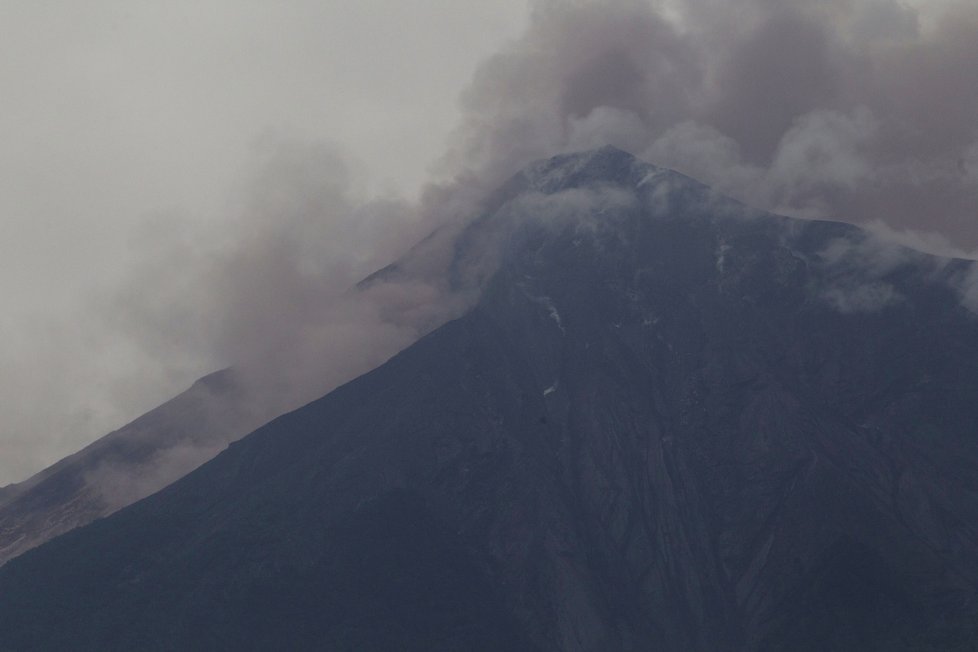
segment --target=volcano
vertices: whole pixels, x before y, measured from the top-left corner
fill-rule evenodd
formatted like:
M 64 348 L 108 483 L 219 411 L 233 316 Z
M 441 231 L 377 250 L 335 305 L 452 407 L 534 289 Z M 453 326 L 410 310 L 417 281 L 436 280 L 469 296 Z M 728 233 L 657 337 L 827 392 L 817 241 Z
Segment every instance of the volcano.
M 478 277 L 482 291 L 472 308 L 365 375 L 251 433 L 187 476 L 148 498 L 24 553 L 0 568 L 0 650 L 224 649 L 600 651 L 963 650 L 978 640 L 978 325 L 958 291 L 972 264 L 886 244 L 851 224 L 793 219 L 752 210 L 679 173 L 654 167 L 612 147 L 538 161 L 510 180 L 455 239 L 451 283 Z

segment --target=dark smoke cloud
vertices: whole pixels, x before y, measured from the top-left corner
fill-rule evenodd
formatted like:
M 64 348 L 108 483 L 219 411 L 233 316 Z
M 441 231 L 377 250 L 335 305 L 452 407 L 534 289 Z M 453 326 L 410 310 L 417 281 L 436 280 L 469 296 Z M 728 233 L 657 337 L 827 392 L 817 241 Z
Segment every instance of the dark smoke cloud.
M 931 4 L 924 10 L 892 0 L 825 0 L 821 2 L 749 0 L 733 3 L 687 0 L 662 11 L 649 2 L 536 3 L 528 31 L 509 49 L 484 62 L 462 99 L 464 118 L 446 163 L 498 178 L 535 158 L 610 142 L 655 163 L 678 169 L 760 207 L 794 215 L 888 224 L 892 229 L 937 232 L 967 251 L 978 245 L 978 57 L 978 5 L 968 3 Z

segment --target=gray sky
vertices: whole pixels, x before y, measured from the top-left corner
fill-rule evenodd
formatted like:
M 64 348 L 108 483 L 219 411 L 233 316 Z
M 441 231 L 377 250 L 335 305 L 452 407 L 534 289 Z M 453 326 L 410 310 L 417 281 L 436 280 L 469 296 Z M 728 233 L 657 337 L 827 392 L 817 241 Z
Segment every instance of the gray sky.
M 903 241 L 971 253 L 978 245 L 978 4 L 971 0 L 540 0 L 479 3 L 439 1 L 96 2 L 4 2 L 0 19 L 0 139 L 0 287 L 7 304 L 0 318 L 0 483 L 20 479 L 159 403 L 205 372 L 230 363 L 261 372 L 262 387 L 288 387 L 286 404 L 308 399 L 381 361 L 461 305 L 427 271 L 350 304 L 344 289 L 409 246 L 435 225 L 463 217 L 480 194 L 534 159 L 610 143 L 700 179 L 754 205 L 787 214 L 883 225 Z

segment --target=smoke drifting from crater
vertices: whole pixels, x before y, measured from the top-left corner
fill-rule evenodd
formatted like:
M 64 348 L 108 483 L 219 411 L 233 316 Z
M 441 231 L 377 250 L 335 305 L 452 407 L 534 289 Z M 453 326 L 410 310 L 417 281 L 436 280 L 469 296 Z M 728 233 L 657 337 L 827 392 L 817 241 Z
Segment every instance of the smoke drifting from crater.
M 379 364 L 431 328 L 459 313 L 472 297 L 447 287 L 442 273 L 451 255 L 451 229 L 474 215 L 487 193 L 531 160 L 612 143 L 658 165 L 672 167 L 758 207 L 788 214 L 877 224 L 966 252 L 978 247 L 978 8 L 970 2 L 909 4 L 895 0 L 745 0 L 731 4 L 713 0 L 553 2 L 533 1 L 527 30 L 479 65 L 459 99 L 460 120 L 420 200 L 367 198 L 362 178 L 334 146 L 270 139 L 259 152 L 223 222 L 200 226 L 168 216 L 144 228 L 138 241 L 141 262 L 117 288 L 102 290 L 91 314 L 78 316 L 88 344 L 85 373 L 125 358 L 125 369 L 148 368 L 146 385 L 122 377 L 98 399 L 103 405 L 146 404 L 146 396 L 216 368 L 233 365 L 247 371 L 256 391 L 277 410 L 298 405 Z M 441 235 L 412 257 L 415 268 L 356 293 L 350 288 L 438 228 Z M 45 393 L 45 402 L 68 396 L 84 382 L 80 370 L 55 388 L 24 387 L 10 376 L 2 386 L 11 391 Z M 95 422 L 125 410 L 93 408 L 90 400 L 85 413 Z M 55 359 L 64 339 L 52 330 L 46 355 Z M 71 420 L 66 417 L 44 426 L 57 433 Z
M 536 3 L 528 31 L 512 47 L 483 63 L 462 98 L 464 116 L 448 164 L 499 177 L 534 158 L 608 143 L 622 147 L 656 164 L 675 168 L 759 207 L 793 215 L 861 222 L 882 221 L 894 229 L 941 233 L 960 249 L 972 250 L 978 243 L 978 74 L 978 6 L 965 2 L 912 5 L 892 0 L 829 0 L 822 2 L 751 0 L 733 3 L 690 0 L 660 6 L 635 0 L 623 2 Z
M 110 327 L 133 338 L 135 347 L 153 352 L 159 359 L 190 366 L 207 359 L 211 369 L 232 365 L 252 400 L 268 418 L 298 406 L 375 367 L 431 329 L 460 312 L 469 296 L 463 288 L 449 288 L 442 267 L 450 261 L 433 250 L 420 261 L 420 267 L 356 288 L 359 282 L 402 255 L 446 218 L 435 209 L 451 204 L 446 194 L 436 208 L 395 198 L 365 198 L 346 158 L 332 145 L 268 140 L 251 173 L 246 175 L 238 207 L 221 229 L 189 241 L 184 231 L 177 240 L 153 236 L 151 249 L 133 278 L 119 292 L 103 296 L 104 314 L 112 316 Z

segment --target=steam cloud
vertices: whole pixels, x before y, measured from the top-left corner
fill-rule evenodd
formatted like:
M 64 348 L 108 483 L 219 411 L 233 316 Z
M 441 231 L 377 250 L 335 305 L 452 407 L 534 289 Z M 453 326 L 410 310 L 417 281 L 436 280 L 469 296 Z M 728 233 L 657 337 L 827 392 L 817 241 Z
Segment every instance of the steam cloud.
M 330 146 L 269 142 L 230 222 L 216 235 L 165 227 L 176 239 L 148 232 L 145 261 L 121 291 L 102 298 L 98 328 L 114 335 L 114 348 L 137 356 L 167 379 L 234 364 L 245 371 L 257 394 L 266 398 L 276 411 L 301 404 L 380 363 L 430 329 L 463 310 L 472 296 L 447 286 L 442 273 L 450 256 L 451 228 L 474 213 L 486 193 L 531 160 L 611 143 L 658 165 L 674 168 L 758 207 L 794 215 L 881 224 L 939 247 L 950 244 L 966 252 L 978 246 L 978 8 L 971 2 L 911 6 L 895 0 L 744 0 L 734 3 L 700 0 L 655 4 L 641 0 L 534 3 L 527 32 L 481 65 L 460 100 L 462 117 L 433 182 L 417 202 L 363 199 L 349 165 Z M 417 267 L 353 293 L 351 287 L 439 227 L 441 233 L 410 259 Z M 836 297 L 843 309 L 858 310 L 892 300 L 882 285 L 869 293 Z

